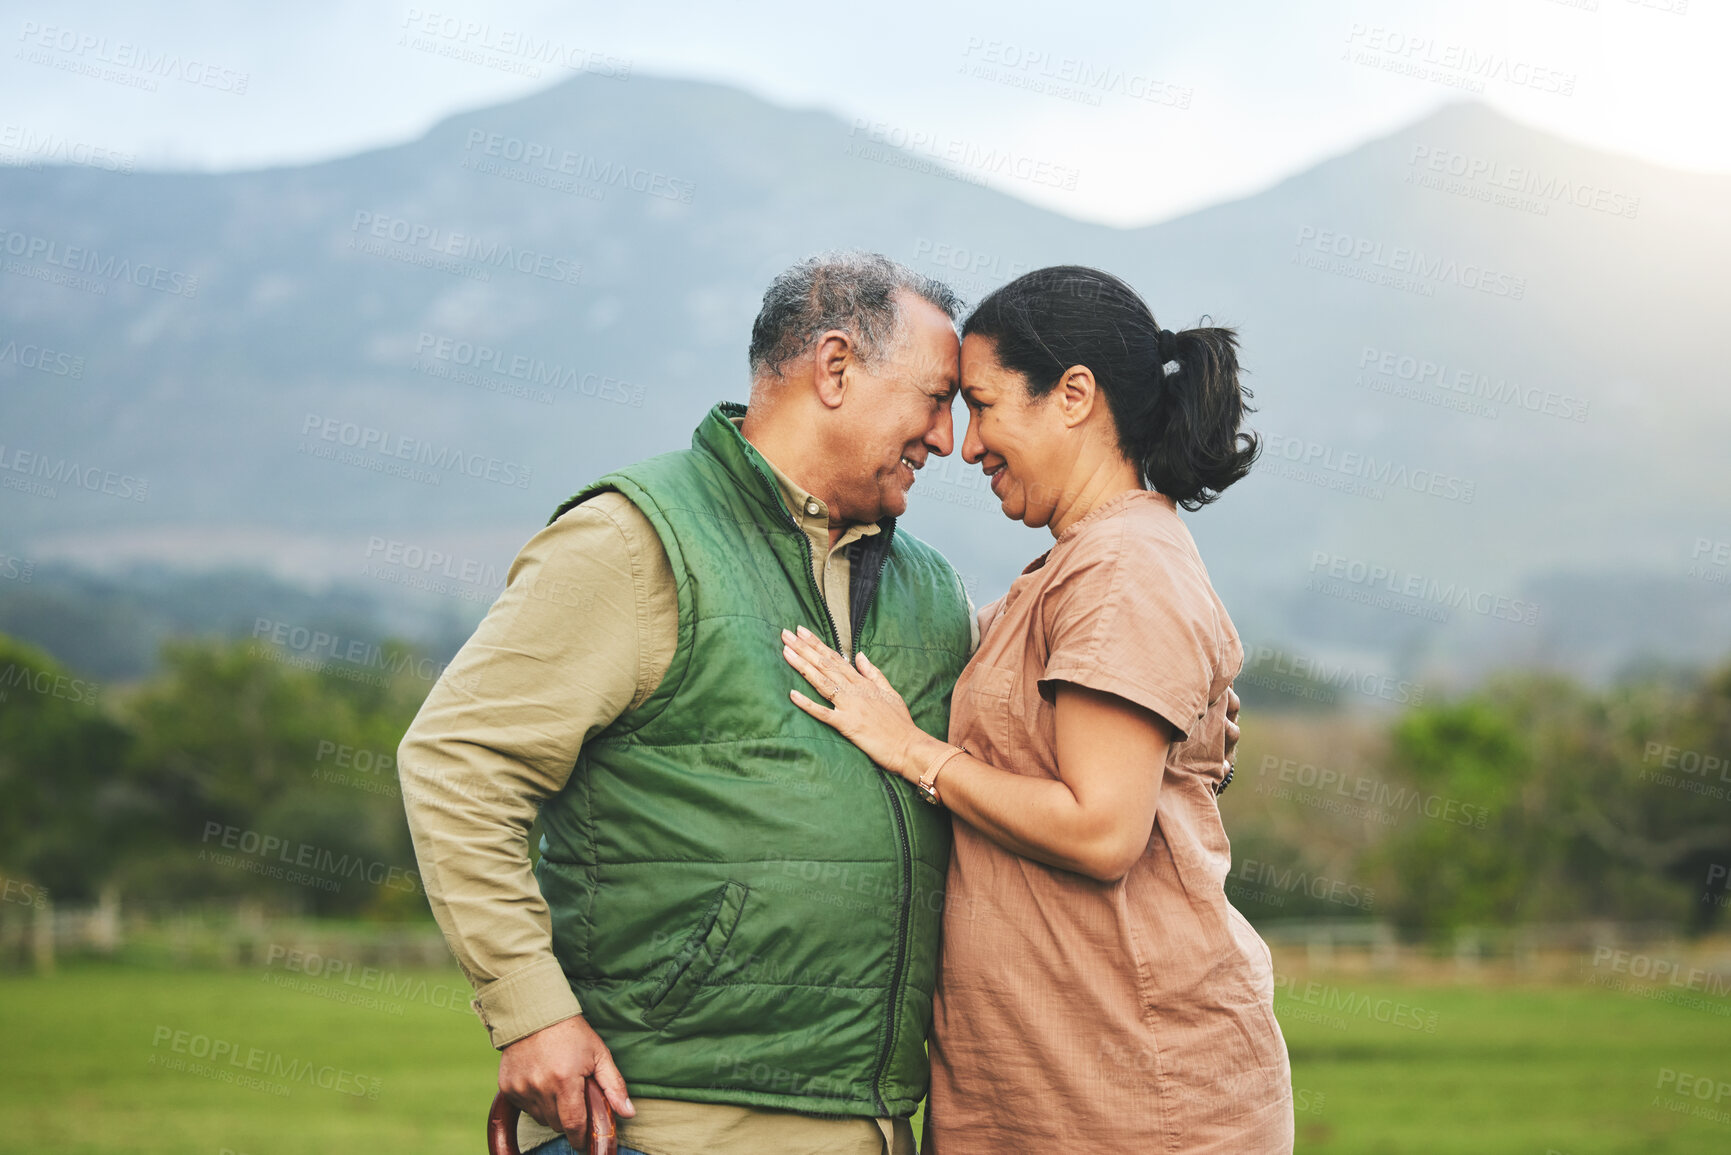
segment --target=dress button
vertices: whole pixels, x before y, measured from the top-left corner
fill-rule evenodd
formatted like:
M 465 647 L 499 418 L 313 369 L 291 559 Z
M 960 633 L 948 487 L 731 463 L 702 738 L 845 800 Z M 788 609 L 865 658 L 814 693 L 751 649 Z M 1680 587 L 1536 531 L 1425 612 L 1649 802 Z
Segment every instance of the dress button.
M 805 511 L 809 516 L 818 516 L 822 508 L 816 498 L 806 500 Z

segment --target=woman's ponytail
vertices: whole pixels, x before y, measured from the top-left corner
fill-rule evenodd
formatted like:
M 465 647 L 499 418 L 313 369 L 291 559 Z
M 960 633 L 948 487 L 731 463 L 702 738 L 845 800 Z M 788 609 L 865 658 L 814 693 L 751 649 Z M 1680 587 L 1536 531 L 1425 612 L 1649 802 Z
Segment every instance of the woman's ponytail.
M 1145 409 L 1145 426 L 1132 431 L 1124 446 L 1150 485 L 1192 511 L 1217 499 L 1226 488 L 1248 474 L 1261 449 L 1257 436 L 1238 428 L 1249 409 L 1250 390 L 1239 384 L 1236 331 L 1223 327 L 1199 327 L 1171 333 L 1167 359 L 1156 368 L 1154 395 Z

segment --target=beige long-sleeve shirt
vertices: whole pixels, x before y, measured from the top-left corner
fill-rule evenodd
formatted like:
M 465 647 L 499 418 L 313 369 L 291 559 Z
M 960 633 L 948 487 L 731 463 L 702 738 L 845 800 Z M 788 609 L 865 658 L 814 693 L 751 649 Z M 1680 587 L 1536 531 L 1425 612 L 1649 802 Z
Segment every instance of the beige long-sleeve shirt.
M 478 994 L 473 1004 L 498 1048 L 581 1012 L 552 950 L 549 913 L 530 869 L 526 840 L 541 803 L 564 786 L 584 743 L 656 690 L 676 650 L 678 610 L 673 575 L 657 534 L 644 515 L 621 494 L 602 493 L 567 512 L 528 541 L 509 569 L 506 588 L 430 693 L 399 748 L 402 794 L 428 900 L 449 945 Z M 905 1120 L 837 1119 L 726 1105 L 635 1098 L 637 1117 L 621 1121 L 620 1142 L 653 1155 L 754 1155 L 770 1151 L 850 1155 L 913 1155 L 913 1133 Z M 831 546 L 828 508 L 771 465 L 781 496 L 812 543 L 813 573 L 845 646 L 850 638 L 848 545 L 880 527 L 850 525 Z M 556 1135 L 525 1117 L 518 1139 L 524 1151 Z

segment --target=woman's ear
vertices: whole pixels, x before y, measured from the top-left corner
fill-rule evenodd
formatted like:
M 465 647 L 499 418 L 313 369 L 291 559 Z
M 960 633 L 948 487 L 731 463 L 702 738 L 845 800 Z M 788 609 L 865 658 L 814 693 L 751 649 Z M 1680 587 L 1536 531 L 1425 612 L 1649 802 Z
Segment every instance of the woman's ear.
M 1093 411 L 1099 397 L 1098 385 L 1090 370 L 1084 365 L 1074 365 L 1067 370 L 1054 390 L 1066 427 L 1074 428 L 1086 421 Z

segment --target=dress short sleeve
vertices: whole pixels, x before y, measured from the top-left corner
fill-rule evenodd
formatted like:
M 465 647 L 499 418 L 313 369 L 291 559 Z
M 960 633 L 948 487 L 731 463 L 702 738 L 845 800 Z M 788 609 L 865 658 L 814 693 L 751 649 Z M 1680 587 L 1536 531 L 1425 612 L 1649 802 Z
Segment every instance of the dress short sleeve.
M 1161 716 L 1176 730 L 1175 741 L 1183 741 L 1205 714 L 1220 646 L 1206 575 L 1197 573 L 1187 553 L 1156 536 L 1138 532 L 1139 519 L 1118 519 L 1109 531 L 1080 536 L 1047 590 L 1042 615 L 1048 651 L 1038 690 L 1048 701 L 1055 700 L 1055 683 L 1066 682 L 1122 697 Z

